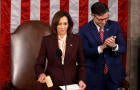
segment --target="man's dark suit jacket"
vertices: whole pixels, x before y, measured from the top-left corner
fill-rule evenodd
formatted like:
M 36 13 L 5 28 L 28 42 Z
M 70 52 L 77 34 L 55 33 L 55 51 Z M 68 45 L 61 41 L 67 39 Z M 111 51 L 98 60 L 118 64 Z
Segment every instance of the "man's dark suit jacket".
M 105 39 L 113 35 L 117 37 L 115 41 L 118 45 L 119 48 L 118 51 L 112 51 L 112 48 L 107 47 L 103 52 L 102 54 L 99 54 L 97 48 L 98 46 L 102 44 L 98 31 L 92 19 L 89 23 L 80 28 L 80 33 L 83 43 L 83 48 L 85 56 L 86 68 L 86 77 L 87 86 L 93 86 L 93 88 L 96 83 L 97 85 L 99 81 L 100 81 L 104 74 L 104 62 L 105 64 L 105 61 L 108 66 L 109 70 L 109 74 L 114 83 L 119 82 L 123 79 L 125 75 L 122 63 L 121 54 L 126 52 L 126 45 L 124 40 L 122 34 L 120 26 L 117 22 L 109 20 L 107 22 L 105 26 L 104 27 L 104 37 Z
M 48 62 L 47 66 L 47 70 L 46 68 L 45 73 L 46 75 L 50 75 L 52 79 L 54 86 L 64 85 L 64 77 L 62 67 L 61 61 L 60 60 L 56 53 L 56 52 L 58 49 L 59 48 L 58 43 L 57 37 L 54 35 L 50 35 L 43 38 L 41 47 L 39 55 L 37 59 L 36 70 L 37 77 L 38 75 L 44 72 L 45 62 L 47 57 Z M 66 44 L 66 48 L 64 62 L 64 69 L 65 79 L 66 84 L 71 84 L 78 83 L 79 80 L 81 80 L 85 81 L 85 65 L 83 52 L 82 48 L 81 39 L 79 35 L 70 34 L 72 35 L 67 35 Z M 75 64 L 78 63 L 78 65 Z

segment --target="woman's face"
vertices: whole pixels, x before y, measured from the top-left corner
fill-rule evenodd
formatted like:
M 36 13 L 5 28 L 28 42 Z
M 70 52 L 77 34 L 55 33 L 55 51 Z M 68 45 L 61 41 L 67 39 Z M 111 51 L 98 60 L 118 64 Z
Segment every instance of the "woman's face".
M 57 31 L 58 35 L 63 35 L 67 34 L 68 27 L 69 25 L 68 24 L 68 20 L 66 16 L 62 16 L 64 17 L 61 17 L 57 26 Z

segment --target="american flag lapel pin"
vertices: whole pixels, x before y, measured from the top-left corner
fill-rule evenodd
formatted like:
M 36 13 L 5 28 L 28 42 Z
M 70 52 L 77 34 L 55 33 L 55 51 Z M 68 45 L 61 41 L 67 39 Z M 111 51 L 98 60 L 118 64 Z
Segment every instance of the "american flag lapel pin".
M 72 47 L 72 44 L 69 45 Z
M 107 28 L 106 30 L 108 33 L 109 29 L 109 28 Z

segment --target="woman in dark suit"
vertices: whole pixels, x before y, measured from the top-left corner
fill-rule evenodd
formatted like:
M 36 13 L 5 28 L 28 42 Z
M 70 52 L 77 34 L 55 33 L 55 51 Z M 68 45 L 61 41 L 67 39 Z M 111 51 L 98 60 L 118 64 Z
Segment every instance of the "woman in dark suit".
M 36 69 L 36 73 L 39 82 L 44 84 L 43 89 L 52 90 L 58 90 L 58 86 L 65 85 L 73 84 L 78 83 L 78 84 L 81 89 L 81 90 L 85 89 L 86 86 L 84 82 L 85 82 L 85 68 L 84 59 L 81 41 L 79 35 L 76 35 L 72 34 L 73 21 L 72 20 L 71 16 L 65 11 L 58 11 L 53 17 L 51 26 L 52 34 L 43 38 L 41 47 L 39 55 L 37 59 Z M 46 79 L 45 81 L 46 76 L 50 76 L 51 80 L 52 80 L 53 86 L 48 88 L 46 84 L 45 86 Z M 48 62 L 46 70 L 44 71 L 46 60 L 47 57 Z

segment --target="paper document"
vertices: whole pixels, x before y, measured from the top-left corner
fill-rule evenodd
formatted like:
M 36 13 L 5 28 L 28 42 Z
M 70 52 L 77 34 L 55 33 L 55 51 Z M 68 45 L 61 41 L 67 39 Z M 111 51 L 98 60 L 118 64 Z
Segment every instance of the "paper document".
M 72 84 L 70 85 L 66 85 L 67 90 L 80 90 L 79 86 L 77 85 L 79 84 Z M 58 86 L 63 90 L 65 90 L 65 86 Z

